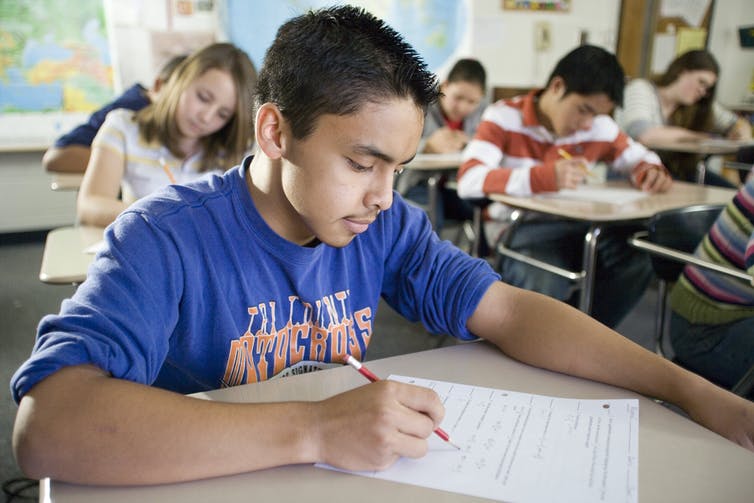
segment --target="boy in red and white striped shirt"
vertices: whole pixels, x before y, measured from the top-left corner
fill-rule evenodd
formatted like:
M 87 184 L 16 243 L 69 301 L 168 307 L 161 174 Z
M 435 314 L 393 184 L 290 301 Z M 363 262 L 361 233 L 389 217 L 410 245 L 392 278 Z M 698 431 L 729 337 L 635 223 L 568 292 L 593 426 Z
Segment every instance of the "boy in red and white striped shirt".
M 523 196 L 575 187 L 585 178 L 584 164 L 606 163 L 611 175 L 628 177 L 637 189 L 652 192 L 666 192 L 672 182 L 659 157 L 621 131 L 609 114 L 623 100 L 624 73 L 614 55 L 598 47 L 585 45 L 575 49 L 562 58 L 553 71 L 545 88 L 508 100 L 502 100 L 488 107 L 474 138 L 465 150 L 458 176 L 458 193 L 463 198 L 480 198 L 493 192 Z M 648 259 L 625 245 L 627 235 L 635 230 L 635 226 L 612 226 L 600 239 L 598 246 L 597 273 L 593 316 L 609 326 L 615 327 L 642 295 L 651 277 Z M 587 223 L 535 217 L 518 228 L 511 244 L 514 248 L 565 268 L 579 268 Z M 568 301 L 577 300 L 570 281 L 517 262 L 504 261 L 501 273 L 506 282 Z M 511 210 L 500 203 L 491 203 L 487 209 L 489 218 L 505 221 Z

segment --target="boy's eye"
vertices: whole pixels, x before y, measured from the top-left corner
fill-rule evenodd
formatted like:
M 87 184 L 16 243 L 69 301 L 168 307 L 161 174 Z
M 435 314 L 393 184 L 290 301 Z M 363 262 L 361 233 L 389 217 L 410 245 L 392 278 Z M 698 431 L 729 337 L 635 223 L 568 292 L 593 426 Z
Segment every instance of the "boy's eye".
M 346 158 L 350 166 L 357 171 L 364 172 L 362 171 L 367 171 L 372 168 L 370 167 L 364 166 L 360 164 L 349 158 Z

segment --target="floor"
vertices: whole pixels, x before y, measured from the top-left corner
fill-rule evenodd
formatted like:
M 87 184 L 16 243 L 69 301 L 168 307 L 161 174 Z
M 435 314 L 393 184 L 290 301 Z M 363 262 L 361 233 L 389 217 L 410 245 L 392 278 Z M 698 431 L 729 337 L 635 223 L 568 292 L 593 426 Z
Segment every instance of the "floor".
M 11 435 L 16 407 L 10 396 L 8 383 L 14 371 L 28 355 L 32 347 L 37 323 L 44 314 L 58 311 L 61 301 L 75 292 L 73 286 L 54 286 L 41 283 L 37 278 L 43 250 L 44 233 L 18 235 L 0 235 L 0 325 L 3 329 L 0 356 L 0 380 L 3 384 L 0 396 L 0 483 L 22 476 L 13 459 L 11 448 Z M 439 337 L 428 334 L 420 324 L 407 322 L 385 304 L 379 309 L 375 325 L 375 334 L 370 345 L 368 359 L 374 359 L 447 345 L 454 344 L 454 340 L 448 337 Z M 617 329 L 620 333 L 646 346 L 651 345 L 652 322 L 654 314 L 655 290 L 651 287 L 635 309 Z M 33 488 L 26 492 L 30 499 L 6 497 L 6 501 L 32 501 L 37 495 Z

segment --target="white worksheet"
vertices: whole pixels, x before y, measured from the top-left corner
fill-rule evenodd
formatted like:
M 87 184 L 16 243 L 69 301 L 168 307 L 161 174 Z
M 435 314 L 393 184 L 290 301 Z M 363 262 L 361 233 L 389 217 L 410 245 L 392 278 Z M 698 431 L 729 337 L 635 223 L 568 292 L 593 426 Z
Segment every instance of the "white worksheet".
M 637 189 L 610 187 L 605 187 L 594 185 L 581 185 L 576 189 L 562 189 L 557 192 L 536 194 L 538 195 L 535 197 L 562 199 L 570 199 L 584 201 L 608 203 L 618 205 L 630 203 L 639 200 L 648 196 L 648 193 Z
M 639 406 L 637 399 L 595 400 L 569 399 L 537 395 L 402 376 L 389 376 L 394 380 L 416 384 L 434 389 L 443 401 L 446 409 L 442 427 L 460 447 L 460 452 L 432 434 L 429 453 L 421 459 L 401 459 L 387 470 L 379 472 L 348 472 L 360 475 L 493 499 L 520 503 L 533 502 L 638 502 L 638 428 Z M 316 465 L 323 468 L 333 469 L 326 465 Z

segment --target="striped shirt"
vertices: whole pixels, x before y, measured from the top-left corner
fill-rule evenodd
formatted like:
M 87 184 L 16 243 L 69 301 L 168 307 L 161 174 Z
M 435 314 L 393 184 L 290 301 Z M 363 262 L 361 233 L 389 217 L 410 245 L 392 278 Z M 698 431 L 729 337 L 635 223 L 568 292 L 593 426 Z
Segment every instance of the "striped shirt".
M 555 164 L 560 157 L 558 150 L 563 149 L 575 156 L 583 157 L 590 163 L 605 162 L 611 171 L 631 178 L 634 183 L 641 178 L 641 173 L 651 166 L 662 166 L 659 157 L 621 131 L 611 117 L 602 114 L 595 117 L 589 130 L 579 130 L 568 136 L 557 137 L 538 121 L 536 113 L 536 96 L 539 91 L 533 91 L 527 95 L 496 102 L 485 110 L 481 123 L 473 139 L 463 152 L 463 162 L 458 174 L 458 193 L 461 198 L 480 198 L 491 193 L 502 193 L 520 196 L 527 196 L 537 192 L 557 191 Z M 491 203 L 488 208 L 491 218 L 504 218 L 509 211 L 501 203 Z
M 123 201 L 130 203 L 172 183 L 171 174 L 176 184 L 183 184 L 200 178 L 211 173 L 223 173 L 219 170 L 204 172 L 199 171 L 202 158 L 201 151 L 185 159 L 176 157 L 163 145 L 156 141 L 147 144 L 139 133 L 138 125 L 135 121 L 135 112 L 127 109 L 117 109 L 108 113 L 105 121 L 94 139 L 92 146 L 105 148 L 113 151 L 123 158 L 125 168 L 121 183 Z M 166 171 L 170 170 L 170 176 Z
M 686 266 L 681 276 L 671 292 L 671 303 L 673 310 L 692 323 L 716 325 L 754 316 L 754 287 L 748 282 L 692 266 Z M 696 250 L 695 255 L 712 262 L 746 271 L 750 274 L 754 274 L 754 179 L 750 179 L 738 192 L 723 211 Z

